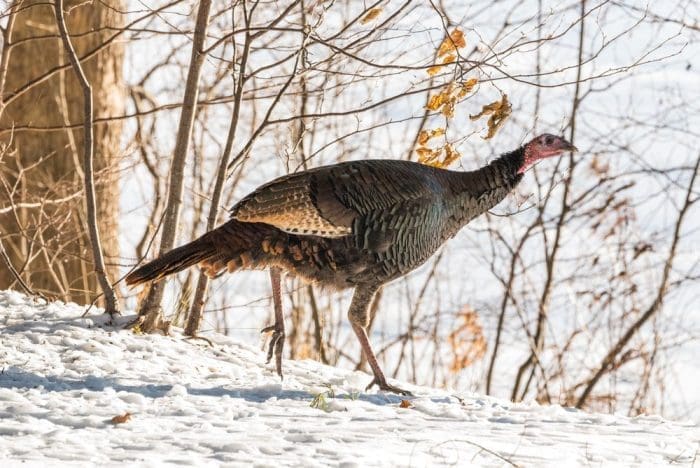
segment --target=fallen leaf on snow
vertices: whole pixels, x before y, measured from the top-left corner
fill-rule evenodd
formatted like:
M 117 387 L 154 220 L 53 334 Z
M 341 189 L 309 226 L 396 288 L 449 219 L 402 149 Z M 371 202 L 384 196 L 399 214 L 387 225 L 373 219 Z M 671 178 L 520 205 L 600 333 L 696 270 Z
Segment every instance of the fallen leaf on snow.
M 131 413 L 127 412 L 122 415 L 119 415 L 115 416 L 111 419 L 111 423 L 116 424 L 121 424 L 125 423 L 131 419 Z

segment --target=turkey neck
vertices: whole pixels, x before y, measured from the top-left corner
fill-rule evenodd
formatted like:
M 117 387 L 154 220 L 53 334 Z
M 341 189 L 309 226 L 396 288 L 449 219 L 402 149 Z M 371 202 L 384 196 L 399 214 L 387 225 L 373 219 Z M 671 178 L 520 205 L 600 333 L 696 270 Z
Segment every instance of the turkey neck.
M 524 164 L 524 148 L 522 147 L 514 151 L 502 155 L 485 166 L 477 170 L 464 172 L 451 172 L 451 188 L 454 195 L 466 195 L 474 197 L 479 197 L 484 196 L 493 191 L 501 193 L 505 189 L 504 197 L 511 190 L 522 180 L 523 174 L 518 174 L 518 170 Z
M 517 172 L 524 162 L 524 146 L 514 151 L 504 154 L 478 170 L 465 172 L 450 172 L 450 190 L 452 194 L 452 201 L 451 205 L 454 219 L 458 225 L 463 225 L 472 219 L 492 208 L 505 198 L 522 179 L 523 175 Z

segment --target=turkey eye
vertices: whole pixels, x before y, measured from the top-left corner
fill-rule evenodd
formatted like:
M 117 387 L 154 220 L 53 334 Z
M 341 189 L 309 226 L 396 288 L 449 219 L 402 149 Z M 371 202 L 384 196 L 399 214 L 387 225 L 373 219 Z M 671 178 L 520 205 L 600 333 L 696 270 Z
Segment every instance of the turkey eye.
M 553 138 L 550 136 L 549 136 L 545 138 L 545 144 L 547 145 L 551 145 L 553 142 Z

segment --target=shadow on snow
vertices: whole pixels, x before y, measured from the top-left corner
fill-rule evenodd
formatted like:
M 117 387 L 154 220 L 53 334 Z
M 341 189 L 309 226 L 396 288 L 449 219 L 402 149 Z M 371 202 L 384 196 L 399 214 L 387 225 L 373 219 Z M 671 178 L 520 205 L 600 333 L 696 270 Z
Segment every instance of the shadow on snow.
M 136 384 L 120 383 L 117 379 L 88 375 L 81 379 L 72 379 L 53 375 L 43 376 L 14 367 L 5 368 L 0 375 L 0 388 L 17 389 L 30 389 L 42 387 L 46 392 L 85 391 L 99 392 L 111 387 L 115 392 L 136 393 L 148 398 L 163 398 L 174 388 L 172 384 Z M 272 398 L 289 400 L 310 401 L 316 396 L 308 391 L 289 389 L 279 389 L 277 385 L 264 385 L 259 387 L 226 388 L 222 387 L 197 387 L 185 386 L 188 395 L 208 397 L 221 397 L 225 396 L 257 403 L 262 403 Z M 403 399 L 397 395 L 360 393 L 356 399 L 378 405 L 397 404 Z

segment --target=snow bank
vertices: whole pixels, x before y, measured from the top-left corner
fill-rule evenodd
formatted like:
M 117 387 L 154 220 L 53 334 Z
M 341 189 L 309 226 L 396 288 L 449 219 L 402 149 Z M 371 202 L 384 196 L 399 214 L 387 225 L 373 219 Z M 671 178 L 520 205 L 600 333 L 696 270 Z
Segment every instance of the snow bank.
M 236 343 L 232 338 L 212 334 L 213 348 L 201 341 L 186 341 L 176 329 L 173 336 L 140 335 L 108 325 L 104 315 L 83 317 L 84 307 L 73 304 L 36 302 L 17 292 L 0 290 L 0 466 L 72 462 L 82 465 L 135 463 L 142 466 L 158 464 L 287 466 L 450 465 L 521 466 L 606 465 L 692 465 L 698 456 L 700 433 L 693 424 L 672 423 L 657 417 L 630 418 L 586 413 L 563 407 L 519 404 L 471 394 L 459 394 L 402 384 L 417 395 L 402 406 L 402 397 L 362 389 L 371 379 L 366 374 L 337 369 L 309 361 L 284 361 L 285 379 L 281 383 L 258 349 Z M 124 423 L 112 423 L 112 417 L 129 414 Z

